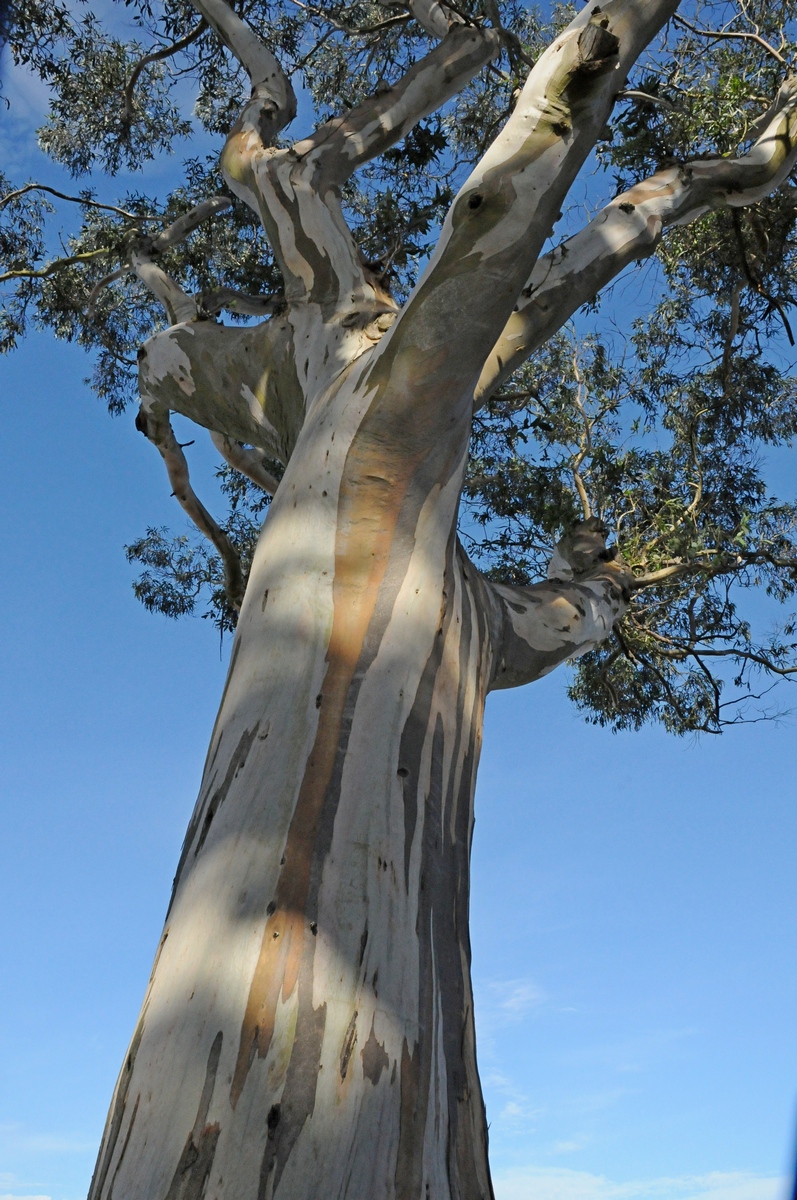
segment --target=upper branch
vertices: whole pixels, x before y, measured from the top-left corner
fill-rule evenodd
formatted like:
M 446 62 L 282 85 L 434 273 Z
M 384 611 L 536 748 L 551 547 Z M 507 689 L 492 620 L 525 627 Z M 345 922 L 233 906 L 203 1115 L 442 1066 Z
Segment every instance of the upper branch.
M 152 258 L 183 240 L 202 223 L 230 207 L 230 202 L 226 197 L 216 196 L 201 202 L 186 212 L 154 238 L 136 238 L 131 245 L 130 262 L 132 268 L 145 285 L 164 307 L 173 325 L 194 319 L 199 313 L 197 299 L 187 293 Z M 90 303 L 97 299 L 93 292 Z M 109 275 L 103 283 L 111 280 Z
M 464 19 L 447 5 L 439 3 L 438 0 L 410 0 L 408 7 L 417 21 L 432 36 L 444 38 L 453 24 L 462 24 Z
M 243 138 L 261 146 L 270 145 L 279 132 L 292 120 L 296 113 L 296 99 L 291 83 L 274 55 L 265 43 L 233 10 L 224 0 L 190 0 L 194 7 L 246 70 L 252 87 L 252 96 L 239 118 L 233 132 Z
M 760 135 L 748 153 L 735 158 L 705 158 L 662 170 L 614 199 L 584 228 L 538 261 L 516 307 L 484 366 L 475 391 L 476 405 L 481 405 L 523 362 L 558 330 L 579 307 L 588 302 L 631 262 L 653 255 L 667 226 L 690 223 L 713 208 L 747 206 L 768 195 L 788 177 L 797 160 L 797 77 L 785 80 L 771 109 L 758 123 Z
M 389 375 L 423 378 L 431 396 L 447 408 L 454 397 L 469 405 L 481 368 L 505 324 L 560 210 L 562 201 L 595 142 L 632 63 L 677 7 L 677 0 L 612 0 L 603 8 L 585 8 L 538 60 L 504 129 L 464 185 L 449 212 L 435 254 L 402 315 L 376 354 L 384 367 L 384 386 L 390 388 Z M 445 353 L 450 344 L 452 320 L 457 320 L 458 354 Z M 397 359 L 407 357 L 407 371 L 397 370 Z
M 308 138 L 296 143 L 292 152 L 315 170 L 320 167 L 319 187 L 340 186 L 362 164 L 378 156 L 394 145 L 425 116 L 436 110 L 461 91 L 476 74 L 500 52 L 500 36 L 496 30 L 460 24 L 454 25 L 431 52 L 413 65 L 393 87 L 365 101 L 346 114 L 327 123 Z
M 390 148 L 424 117 L 462 89 L 475 74 L 500 51 L 500 39 L 497 31 L 457 25 L 427 56 L 415 64 L 393 87 L 372 97 L 349 112 L 330 121 L 289 149 L 269 149 L 262 135 L 255 101 L 249 104 L 232 131 L 222 155 L 222 168 L 231 187 L 261 218 L 285 280 L 285 298 L 290 304 L 307 300 L 319 304 L 327 321 L 337 312 L 364 309 L 384 311 L 385 302 L 367 278 L 356 244 L 342 214 L 339 188 L 359 166 Z
M 291 85 L 277 60 L 265 43 L 246 22 L 239 17 L 225 0 L 191 0 L 194 7 L 246 70 L 253 88 L 271 88 L 275 102 L 284 112 L 295 99 Z

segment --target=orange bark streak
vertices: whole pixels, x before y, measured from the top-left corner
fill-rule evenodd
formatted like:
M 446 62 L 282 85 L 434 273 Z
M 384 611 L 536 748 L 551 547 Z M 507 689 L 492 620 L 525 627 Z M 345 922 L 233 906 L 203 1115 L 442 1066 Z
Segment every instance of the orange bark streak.
M 309 928 L 307 909 L 315 843 L 340 740 L 344 707 L 388 564 L 398 518 L 417 460 L 413 457 L 386 453 L 362 442 L 350 452 L 341 489 L 333 598 L 333 619 L 316 736 L 302 780 L 284 852 L 284 861 L 274 897 L 275 910 L 267 921 L 242 1024 L 239 1050 L 231 1087 L 231 1102 L 234 1108 L 243 1089 L 254 1056 L 265 1057 L 273 1037 L 278 999 L 289 999 L 297 983 Z

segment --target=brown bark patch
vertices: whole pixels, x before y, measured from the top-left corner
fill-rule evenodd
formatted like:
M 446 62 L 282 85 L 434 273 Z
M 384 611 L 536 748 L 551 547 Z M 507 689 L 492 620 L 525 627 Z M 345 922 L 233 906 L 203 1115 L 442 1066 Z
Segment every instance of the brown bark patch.
M 389 1065 L 389 1058 L 383 1044 L 378 1041 L 375 1034 L 374 1021 L 373 1018 L 370 1034 L 361 1052 L 364 1077 L 369 1079 L 374 1086 L 378 1084 L 381 1074 Z

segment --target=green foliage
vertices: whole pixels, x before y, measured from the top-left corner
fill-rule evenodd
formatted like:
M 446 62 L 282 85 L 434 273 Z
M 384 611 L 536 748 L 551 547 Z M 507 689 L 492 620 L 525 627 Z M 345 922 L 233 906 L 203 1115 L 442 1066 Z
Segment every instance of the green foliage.
M 589 720 L 621 729 L 657 720 L 674 732 L 713 731 L 752 712 L 772 679 L 794 668 L 797 645 L 791 618 L 769 633 L 753 632 L 751 589 L 787 606 L 797 587 L 797 506 L 769 496 L 761 447 L 791 445 L 797 431 L 797 381 L 791 374 L 792 311 L 797 301 L 796 179 L 746 210 L 720 210 L 668 233 L 652 266 L 642 267 L 634 290 L 650 311 L 631 325 L 615 287 L 547 345 L 476 417 L 464 505 L 463 537 L 476 560 L 492 577 L 521 584 L 541 577 L 558 535 L 587 512 L 601 515 L 638 578 L 636 597 L 614 638 L 576 663 L 570 693 Z M 30 321 L 93 352 L 93 387 L 115 413 L 135 398 L 136 349 L 165 319 L 151 297 L 124 268 L 132 239 L 154 235 L 202 198 L 228 192 L 216 169 L 219 148 L 249 90 L 244 76 L 185 0 L 127 0 L 110 26 L 58 3 L 24 0 L 14 7 L 9 29 L 10 54 L 46 82 L 53 100 L 39 139 L 45 152 L 83 182 L 77 204 L 34 191 L 14 196 L 13 182 L 0 178 L 0 253 L 9 293 L 0 319 L 0 350 L 12 349 Z M 797 51 L 796 21 L 786 1 L 708 2 L 681 9 L 695 29 L 752 34 L 758 38 L 708 37 L 674 20 L 639 64 L 597 148 L 588 203 L 673 164 L 747 147 Z M 343 192 L 344 207 L 365 260 L 400 301 L 409 293 L 463 174 L 499 131 L 527 67 L 572 14 L 566 5 L 546 15 L 515 0 L 500 4 L 501 25 L 512 32 L 503 56 L 440 112 L 419 123 L 399 145 L 360 171 Z M 400 5 L 357 0 L 301 4 L 288 0 L 244 0 L 235 7 L 274 47 L 302 99 L 320 122 L 394 82 L 431 47 L 431 39 Z M 232 208 L 162 257 L 162 264 L 187 291 L 201 294 L 221 285 L 256 295 L 280 293 L 279 271 L 252 214 L 234 198 Z M 172 617 L 200 611 L 225 631 L 235 624 L 216 553 L 186 535 L 151 528 L 126 553 L 144 568 L 135 591 L 148 608 Z M 184 163 L 181 184 L 165 197 L 126 188 L 114 211 L 91 204 L 111 193 L 109 179 L 182 147 L 189 130 L 207 152 Z M 220 481 L 230 509 L 225 524 L 247 571 L 267 497 L 226 467 Z M 486 19 L 476 0 L 458 6 L 470 21 Z
M 769 665 L 774 674 L 792 665 L 797 644 L 787 629 L 756 639 L 740 609 L 744 589 L 759 587 L 782 603 L 797 592 L 797 505 L 779 503 L 768 496 L 759 461 L 759 446 L 791 441 L 797 431 L 797 378 L 784 378 L 761 360 L 754 346 L 738 345 L 729 360 L 697 359 L 694 338 L 713 322 L 697 311 L 674 314 L 667 299 L 620 349 L 591 334 L 579 342 L 572 333 L 557 336 L 522 374 L 525 390 L 494 399 L 476 420 L 467 489 L 472 555 L 499 581 L 525 583 L 542 575 L 560 529 L 585 516 L 597 514 L 614 533 L 625 560 L 633 568 L 640 589 L 612 640 L 578 661 L 570 694 L 592 720 L 621 730 L 657 718 L 674 732 L 715 731 L 738 716 L 742 702 L 760 689 L 754 677 Z M 714 669 L 717 657 L 733 660 L 733 693 L 726 700 L 724 677 Z
M 64 165 L 73 176 L 83 176 L 98 168 L 114 175 L 123 169 L 137 171 L 161 149 L 169 149 L 176 138 L 187 136 L 192 124 L 180 116 L 179 108 L 171 99 L 165 69 L 160 62 L 152 63 L 141 76 L 130 114 L 119 100 L 137 62 L 142 56 L 142 48 L 134 42 L 126 43 L 104 34 L 97 19 L 89 13 L 70 30 L 70 57 L 55 62 L 47 80 L 54 93 L 49 115 L 39 134 L 40 147 L 55 161 Z M 94 82 L 90 90 L 86 86 L 87 77 Z

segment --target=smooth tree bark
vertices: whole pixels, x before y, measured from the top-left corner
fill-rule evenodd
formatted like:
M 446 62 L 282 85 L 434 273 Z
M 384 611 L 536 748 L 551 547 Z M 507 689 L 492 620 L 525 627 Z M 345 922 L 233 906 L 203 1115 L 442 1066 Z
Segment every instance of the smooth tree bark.
M 90 1192 L 91 1200 L 366 1200 L 483 1200 L 491 1195 L 485 1118 L 476 1063 L 468 926 L 469 859 L 484 704 L 489 689 L 530 682 L 605 639 L 628 600 L 634 579 L 605 546 L 605 529 L 592 518 L 561 539 L 545 583 L 516 588 L 492 584 L 468 560 L 455 534 L 473 410 L 582 303 L 632 260 L 651 253 L 666 224 L 771 191 L 795 160 L 794 81 L 785 84 L 758 142 L 747 155 L 660 173 L 617 200 L 565 246 L 537 261 L 570 186 L 589 153 L 633 62 L 675 10 L 675 0 L 617 0 L 584 9 L 536 63 L 506 125 L 453 202 L 432 261 L 401 312 L 364 266 L 342 216 L 341 188 L 356 168 L 390 147 L 496 57 L 501 31 L 467 24 L 435 0 L 413 6 L 414 14 L 441 41 L 401 82 L 286 149 L 273 144 L 295 113 L 295 97 L 271 50 L 220 0 L 194 0 L 196 9 L 250 73 L 253 94 L 230 135 L 221 160 L 230 187 L 258 213 L 284 276 L 284 298 L 259 325 L 233 328 L 216 323 L 162 271 L 152 243 L 137 248 L 132 264 L 174 322 L 141 349 L 141 428 L 162 453 L 177 498 L 220 551 L 240 612 L 228 677 L 146 999 L 116 1089 Z M 226 459 L 274 495 L 245 591 L 226 535 L 196 498 L 168 417 L 173 410 L 208 428 Z M 170 246 L 220 205 L 211 200 L 161 236 Z M 278 487 L 264 458 L 287 464 Z

